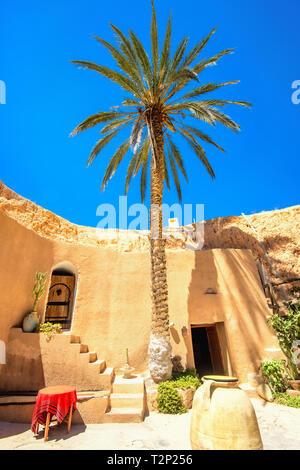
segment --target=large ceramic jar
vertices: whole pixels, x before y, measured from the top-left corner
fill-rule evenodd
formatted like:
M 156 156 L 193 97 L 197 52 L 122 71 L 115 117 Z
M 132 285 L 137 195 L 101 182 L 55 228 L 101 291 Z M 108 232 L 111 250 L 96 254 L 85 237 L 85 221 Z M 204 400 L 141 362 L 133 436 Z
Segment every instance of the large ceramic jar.
M 23 325 L 22 326 L 23 332 L 34 332 L 37 325 L 38 325 L 39 321 L 39 316 L 37 312 L 33 311 L 25 316 L 23 321 Z
M 238 379 L 233 377 L 219 376 L 206 376 L 202 378 L 204 383 L 197 391 L 194 397 L 192 410 L 190 436 L 191 444 L 193 450 L 262 450 L 263 446 L 255 412 L 252 404 L 245 392 L 238 387 Z

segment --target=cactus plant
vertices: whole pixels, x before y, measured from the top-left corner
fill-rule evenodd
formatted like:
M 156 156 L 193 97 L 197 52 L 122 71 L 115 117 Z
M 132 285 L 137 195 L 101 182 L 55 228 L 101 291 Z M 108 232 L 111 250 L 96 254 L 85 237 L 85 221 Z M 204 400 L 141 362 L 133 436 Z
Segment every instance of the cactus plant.
M 36 311 L 36 307 L 37 303 L 43 296 L 45 292 L 45 288 L 47 283 L 47 271 L 46 273 L 36 272 L 36 279 L 34 284 L 33 293 L 33 297 L 34 301 L 33 306 L 33 311 Z

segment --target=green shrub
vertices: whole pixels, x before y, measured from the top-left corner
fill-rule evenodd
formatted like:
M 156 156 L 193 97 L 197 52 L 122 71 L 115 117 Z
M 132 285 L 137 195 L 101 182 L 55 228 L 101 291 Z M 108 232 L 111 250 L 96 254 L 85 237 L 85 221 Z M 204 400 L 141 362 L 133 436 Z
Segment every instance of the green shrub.
M 275 403 L 280 404 L 291 407 L 296 408 L 300 408 L 300 396 L 291 396 L 287 394 L 283 393 L 277 393 L 274 395 L 275 399 Z
M 270 387 L 272 391 L 273 395 L 277 393 L 282 393 L 286 391 L 288 385 L 286 378 L 286 364 L 284 359 L 279 360 L 269 360 L 263 361 L 260 367 L 261 370 L 266 382 Z
M 195 369 L 191 369 L 184 372 L 176 373 L 175 372 L 170 380 L 171 382 L 175 382 L 176 386 L 176 388 L 185 389 L 189 388 L 193 388 L 197 389 L 202 383 Z
M 195 370 L 188 370 L 181 373 L 175 373 L 169 381 L 161 382 L 158 386 L 158 392 L 157 403 L 158 409 L 161 413 L 170 414 L 181 414 L 187 412 L 187 409 L 183 406 L 180 395 L 176 389 L 180 389 L 184 390 L 188 388 L 192 388 L 195 390 L 202 384 Z

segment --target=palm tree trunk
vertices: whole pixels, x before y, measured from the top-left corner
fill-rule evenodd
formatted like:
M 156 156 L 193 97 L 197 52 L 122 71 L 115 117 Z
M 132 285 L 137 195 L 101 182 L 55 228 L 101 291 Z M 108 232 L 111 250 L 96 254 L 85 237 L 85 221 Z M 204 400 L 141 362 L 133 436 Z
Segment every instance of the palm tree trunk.
M 165 246 L 165 241 L 162 234 L 162 201 L 163 193 L 164 161 L 163 157 L 164 147 L 164 143 L 163 134 L 159 111 L 153 110 L 149 118 L 149 122 L 152 144 L 151 167 L 151 197 L 150 220 L 150 245 L 151 267 L 151 285 L 152 317 L 150 342 L 148 351 L 149 357 L 149 368 L 152 379 L 157 382 L 169 379 L 172 371 L 170 338 L 169 325 L 168 302 L 167 272 Z

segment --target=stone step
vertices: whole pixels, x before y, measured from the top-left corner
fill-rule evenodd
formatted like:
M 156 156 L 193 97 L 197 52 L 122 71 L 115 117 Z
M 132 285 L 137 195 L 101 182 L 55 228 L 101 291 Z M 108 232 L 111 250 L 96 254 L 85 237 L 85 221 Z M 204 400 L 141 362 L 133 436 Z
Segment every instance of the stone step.
M 109 394 L 109 392 L 108 391 L 92 390 L 89 390 L 85 391 L 81 391 L 77 392 L 77 401 L 81 401 L 88 400 L 94 398 L 108 398 Z
M 112 388 L 113 393 L 143 393 L 144 391 L 144 379 L 138 376 L 136 376 L 130 379 L 125 379 L 121 376 L 116 376 L 113 385 L 113 390 Z
M 90 367 L 94 367 L 97 372 L 99 374 L 104 372 L 106 368 L 106 361 L 101 359 L 93 362 L 90 362 Z
M 84 353 L 80 353 L 80 355 L 79 357 L 86 361 L 88 363 L 93 363 L 97 361 L 97 353 L 95 352 L 88 352 Z
M 106 390 L 110 390 L 111 389 L 111 385 L 114 377 L 114 368 L 107 368 L 107 366 L 103 372 L 99 374 L 99 380 L 98 380 L 101 385 L 101 388 Z
M 80 336 L 71 334 L 70 337 L 70 343 L 78 343 L 82 342 L 80 340 Z
M 71 345 L 72 350 L 75 350 L 76 353 L 80 354 L 81 350 L 81 344 L 79 343 L 70 343 Z
M 108 412 L 103 415 L 100 419 L 99 423 L 137 423 L 142 422 L 144 417 L 144 413 L 142 408 L 115 408 Z
M 143 408 L 144 397 L 143 393 L 134 394 L 122 393 L 112 393 L 110 396 L 110 401 L 111 407 L 112 409 L 117 408 Z
M 82 344 L 80 344 L 80 353 L 85 353 L 89 352 L 89 350 L 88 345 Z

